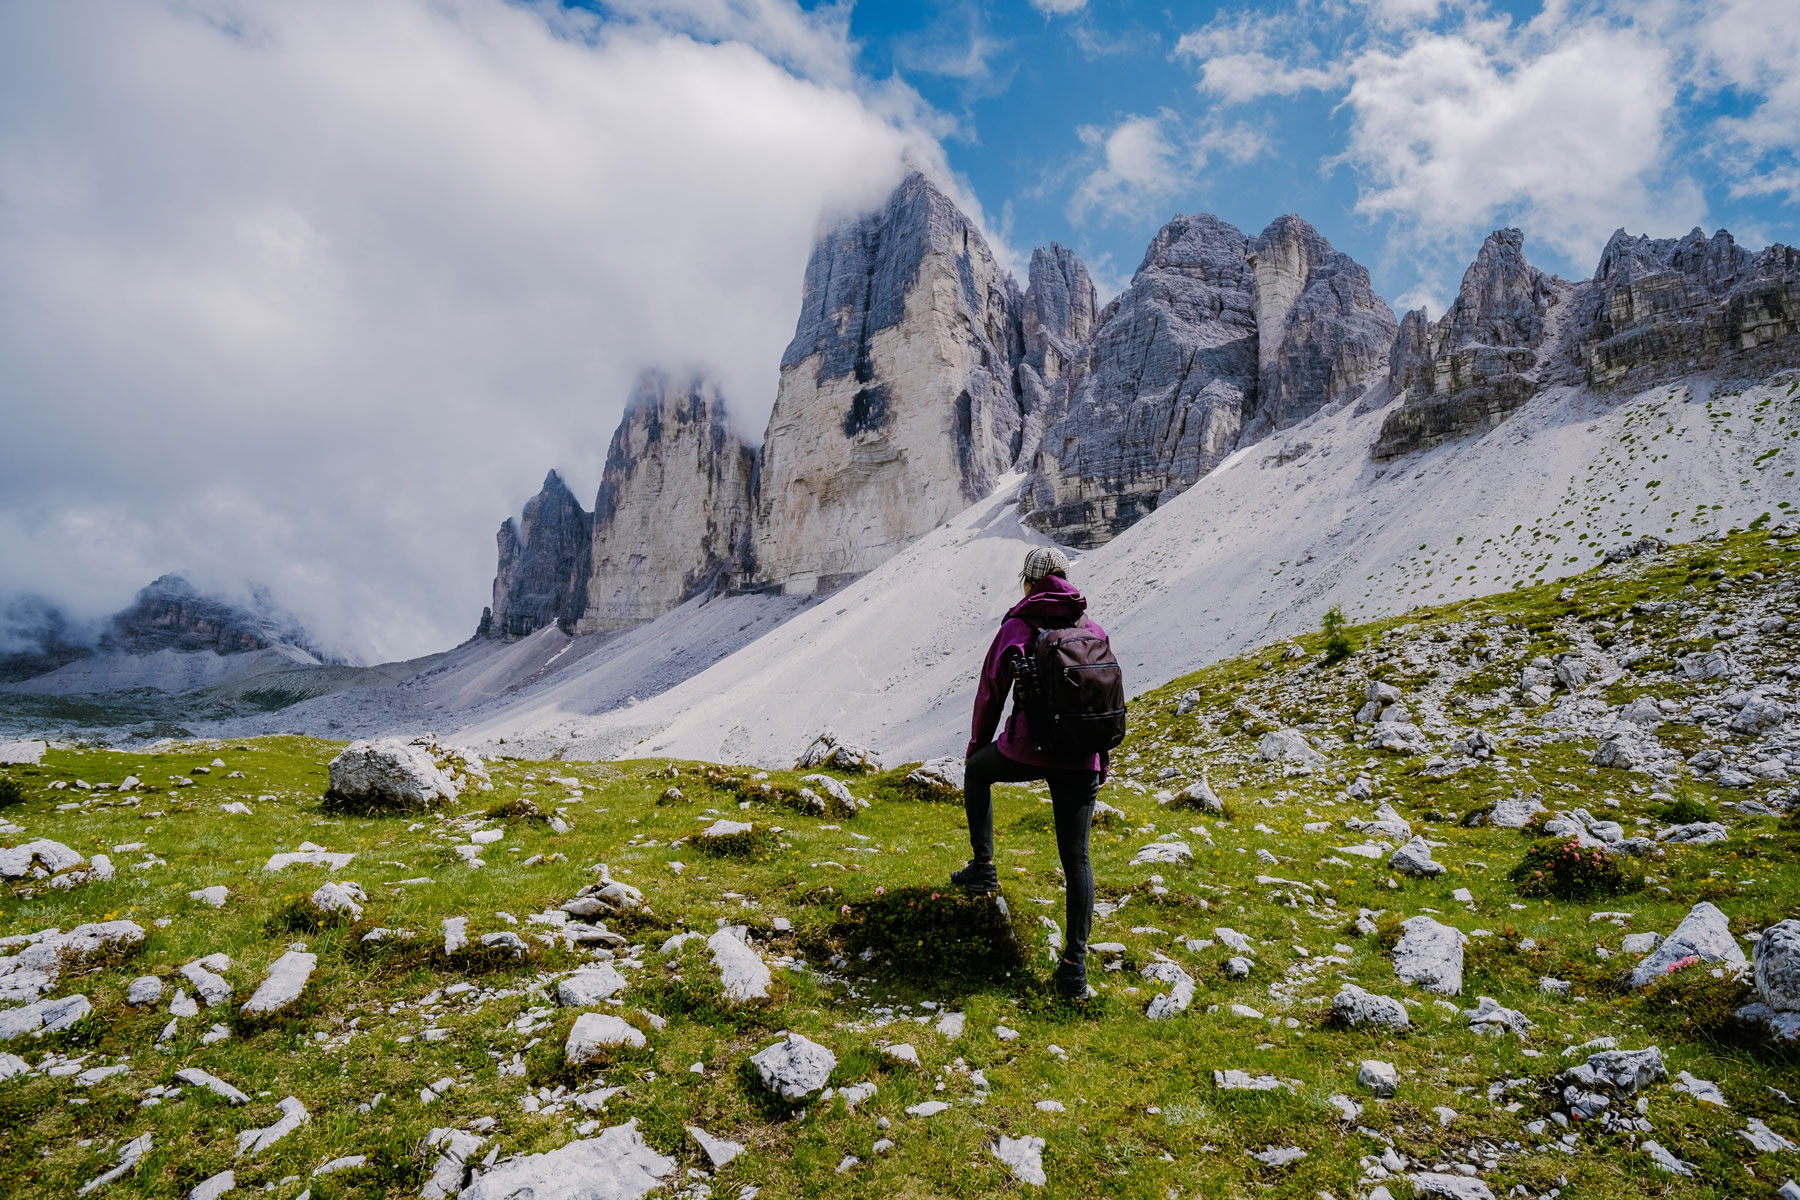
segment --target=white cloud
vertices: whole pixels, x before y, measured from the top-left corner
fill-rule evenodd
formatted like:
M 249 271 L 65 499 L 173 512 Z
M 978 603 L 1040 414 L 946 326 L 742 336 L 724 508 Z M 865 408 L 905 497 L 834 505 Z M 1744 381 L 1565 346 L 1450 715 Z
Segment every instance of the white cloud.
M 1718 0 L 1688 29 L 1672 30 L 1696 46 L 1692 80 L 1709 94 L 1732 88 L 1748 99 L 1748 112 L 1721 118 L 1715 125 L 1726 147 L 1720 158 L 1732 178 L 1730 190 L 1733 197 L 1783 195 L 1789 203 L 1800 202 L 1800 69 L 1800 5 L 1767 4 L 1757 0 Z
M 1031 6 L 1041 13 L 1047 16 L 1076 14 L 1086 7 L 1087 0 L 1030 0 Z
M 1228 126 L 1215 122 L 1187 129 L 1174 112 L 1164 109 L 1153 115 L 1128 114 L 1110 128 L 1092 125 L 1078 126 L 1077 135 L 1095 161 L 1073 193 L 1066 214 L 1078 225 L 1095 212 L 1109 218 L 1132 220 L 1168 216 L 1167 207 L 1197 185 L 1199 172 L 1216 156 L 1238 165 L 1256 158 L 1267 150 L 1267 141 L 1260 132 L 1243 122 Z
M 1343 83 L 1345 72 L 1342 62 L 1323 60 L 1308 40 L 1314 14 L 1306 10 L 1259 9 L 1220 14 L 1207 25 L 1182 36 L 1175 45 L 1175 57 L 1195 59 L 1201 72 L 1199 92 L 1228 104 L 1244 104 L 1270 96 L 1293 96 L 1302 91 L 1329 89 Z
M 471 631 L 493 569 L 492 531 L 555 464 L 588 501 L 631 377 L 645 364 L 711 369 L 750 428 L 760 431 L 799 302 L 799 280 L 819 219 L 876 203 L 911 161 L 949 178 L 914 93 L 852 87 L 842 7 L 804 13 L 788 0 L 682 0 L 618 25 L 490 0 L 73 0 L 53 5 L 0 5 L 0 474 L 0 591 L 46 591 L 89 613 L 117 606 L 158 572 L 180 569 L 217 583 L 259 579 L 326 636 L 384 658 L 440 648 Z
M 1669 54 L 1656 41 L 1632 31 L 1596 23 L 1563 30 L 1545 50 L 1491 45 L 1460 35 L 1422 35 L 1398 51 L 1370 48 L 1350 64 L 1351 83 L 1344 101 L 1352 127 L 1341 161 L 1356 167 L 1361 184 L 1358 212 L 1395 219 L 1430 236 L 1454 238 L 1500 221 L 1519 222 L 1536 241 L 1547 242 L 1574 262 L 1591 262 L 1614 227 L 1685 228 L 1704 215 L 1704 202 L 1694 181 L 1668 169 L 1667 133 L 1676 98 Z

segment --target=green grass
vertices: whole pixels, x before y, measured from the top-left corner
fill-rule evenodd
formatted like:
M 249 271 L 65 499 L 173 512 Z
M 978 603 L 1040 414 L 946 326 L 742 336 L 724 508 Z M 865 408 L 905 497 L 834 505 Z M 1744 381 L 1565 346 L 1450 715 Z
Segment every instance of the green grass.
M 1753 1156 L 1735 1133 L 1751 1115 L 1800 1140 L 1800 1115 L 1766 1090 L 1799 1091 L 1800 1061 L 1747 1041 L 1724 1015 L 1742 996 L 1697 974 L 1634 996 L 1621 989 L 1626 931 L 1668 931 L 1697 899 L 1714 899 L 1743 933 L 1800 912 L 1800 823 L 1727 814 L 1732 840 L 1638 862 L 1642 889 L 1589 902 L 1522 899 L 1506 877 L 1531 844 L 1527 833 L 1458 824 L 1467 812 L 1523 790 L 1624 823 L 1712 811 L 1746 795 L 1684 778 L 1673 808 L 1636 775 L 1591 768 L 1592 743 L 1502 730 L 1492 696 L 1531 655 L 1565 650 L 1597 621 L 1636 622 L 1626 639 L 1679 635 L 1674 618 L 1632 612 L 1639 601 L 1683 596 L 1725 610 L 1751 594 L 1750 569 L 1791 588 L 1796 551 L 1758 531 L 1588 575 L 1340 630 L 1357 649 L 1325 667 L 1325 632 L 1297 639 L 1311 657 L 1288 661 L 1283 643 L 1220 663 L 1141 697 L 1103 798 L 1127 817 L 1093 833 L 1100 897 L 1123 905 L 1093 936 L 1125 945 L 1120 972 L 1090 961 L 1098 997 L 1077 1008 L 1047 989 L 1051 953 L 1041 916 L 1062 924 L 1061 881 L 1041 788 L 998 788 L 995 821 L 1006 910 L 945 904 L 946 878 L 968 852 L 958 804 L 920 803 L 899 771 L 845 781 L 870 808 L 815 816 L 798 809 L 799 775 L 663 762 L 490 764 L 495 786 L 440 813 L 361 817 L 328 813 L 321 804 L 335 743 L 295 738 L 52 751 L 40 767 L 7 770 L 24 794 L 3 818 L 89 854 L 140 841 L 162 862 L 139 871 L 140 853 L 114 853 L 118 878 L 61 892 L 25 881 L 0 904 L 0 936 L 125 916 L 149 932 L 132 956 L 72 969 L 54 995 L 85 992 L 97 1014 L 71 1033 L 7 1045 L 36 1064 L 50 1051 L 132 1068 L 88 1090 L 44 1076 L 0 1082 L 0 1195 L 61 1198 L 112 1164 L 125 1140 L 151 1132 L 155 1151 L 100 1196 L 177 1197 L 219 1169 L 275 1197 L 416 1196 L 425 1168 L 415 1149 L 429 1129 L 491 1117 L 502 1155 L 546 1150 L 573 1138 L 586 1113 L 524 1111 L 528 1091 L 618 1086 L 601 1124 L 636 1118 L 647 1140 L 686 1169 L 706 1166 L 683 1130 L 692 1123 L 751 1148 L 709 1183 L 719 1198 L 756 1183 L 764 1196 L 945 1197 L 1025 1192 L 987 1149 L 997 1134 L 1044 1136 L 1049 1197 L 1362 1195 L 1360 1158 L 1384 1149 L 1360 1124 L 1428 1163 L 1516 1141 L 1483 1176 L 1498 1195 L 1518 1184 L 1568 1195 L 1771 1196 L 1800 1156 Z M 1671 1067 L 1719 1082 L 1734 1107 L 1725 1113 L 1656 1085 L 1647 1094 L 1656 1138 L 1700 1170 L 1693 1181 L 1660 1176 L 1625 1140 L 1584 1131 L 1573 1156 L 1522 1135 L 1521 1122 L 1549 1114 L 1544 1084 L 1562 1066 L 1561 1047 L 1603 1035 L 1662 1047 Z M 644 891 L 648 909 L 607 923 L 641 949 L 620 1012 L 643 1024 L 650 1044 L 595 1067 L 565 1068 L 560 1047 L 576 1014 L 554 1006 L 554 977 L 585 957 L 536 942 L 528 919 L 594 881 L 597 863 Z M 1477 936 L 1468 950 L 1462 1008 L 1488 994 L 1537 1022 L 1530 1041 L 1484 1038 L 1393 976 L 1383 935 L 1351 931 L 1359 908 L 1398 917 L 1427 910 Z M 1371 674 L 1416 695 L 1434 688 L 1460 723 L 1496 733 L 1500 758 L 1439 779 L 1420 760 L 1368 753 L 1352 718 Z M 838 1054 L 837 1085 L 873 1079 L 880 1091 L 852 1113 L 836 1098 L 795 1114 L 762 1096 L 744 1062 L 784 1030 L 800 1030 Z M 1418 882 L 1336 849 L 1359 839 L 1340 823 L 1367 810 L 1341 792 L 1360 773 L 1440 848 L 1447 875 Z M 125 1005 L 128 982 L 221 950 L 232 957 L 233 1006 L 186 1020 L 167 1052 L 152 1047 L 168 1015 Z M 711 933 L 721 921 L 747 925 L 766 960 L 783 957 L 768 1004 L 729 1004 L 700 941 L 665 960 L 657 947 L 681 930 Z M 320 965 L 298 1010 L 252 1024 L 235 1012 L 288 942 L 305 942 Z M 1336 1029 L 1325 1019 L 1331 995 L 1348 982 L 1421 1002 L 1407 1036 Z M 1302 777 L 1254 761 L 1257 735 L 1290 724 L 1320 739 L 1328 765 Z M 1160 953 L 1179 961 L 1197 982 L 1193 1007 L 1165 1023 L 1142 1016 L 1160 986 L 1137 973 Z M 531 958 L 441 953 L 439 921 L 461 914 L 473 935 L 511 928 L 534 945 Z M 237 1110 L 196 1091 L 145 1109 L 143 1094 L 189 1064 L 210 1070 L 256 1098 Z M 314 1120 L 255 1161 L 233 1157 L 236 1133 L 272 1122 L 283 1096 L 299 1096 Z M 300 901 L 326 878 L 356 880 L 370 896 L 360 921 L 317 922 Z M 347 870 L 262 871 L 268 855 L 307 840 L 358 856 Z M 1241 931 L 1257 948 L 1251 979 L 1228 979 L 1224 945 L 1186 949 L 1221 925 Z M 1363 1057 L 1391 1060 L 1404 1080 L 1395 1100 L 1372 1101 L 1354 1083 Z M 506 831 L 472 870 L 449 848 L 455 820 Z M 1232 818 L 1156 803 L 1205 772 Z M 704 855 L 692 836 L 721 815 L 757 828 L 727 855 Z M 1211 1071 L 1232 1067 L 1293 1081 L 1293 1093 L 1219 1092 Z M 1171 832 L 1195 850 L 1191 866 L 1131 867 L 1137 848 Z M 1651 668 L 1606 696 L 1699 694 Z M 54 780 L 115 783 L 131 773 L 149 786 L 134 795 L 47 788 Z M 1272 1143 L 1308 1150 L 1294 1167 L 1266 1169 L 1245 1156 Z M 313 1167 L 357 1152 L 370 1166 L 312 1182 Z M 1366 1104 L 1357 1125 L 1342 1123 L 1326 1098 L 1340 1091 Z M 931 1004 L 967 1014 L 962 1038 L 940 1036 Z M 232 891 L 222 911 L 186 898 L 213 883 Z M 922 1069 L 884 1059 L 890 1041 L 915 1045 Z M 1421 665 L 1409 652 L 1427 646 L 1451 655 L 1456 669 Z M 1537 993 L 1544 974 L 1573 981 L 1571 1000 Z M 413 940 L 360 941 L 375 926 L 417 931 Z M 1488 1084 L 1510 1077 L 1534 1084 L 1490 1102 Z M 933 1097 L 954 1107 L 924 1120 L 903 1110 Z M 1625 929 L 1586 919 L 1598 907 L 1628 913 Z M 458 1084 L 429 1106 L 419 1091 L 447 1075 Z M 215 1019 L 234 1028 L 227 1042 L 198 1044 Z M 1200 707 L 1176 717 L 1176 699 L 1192 690 Z

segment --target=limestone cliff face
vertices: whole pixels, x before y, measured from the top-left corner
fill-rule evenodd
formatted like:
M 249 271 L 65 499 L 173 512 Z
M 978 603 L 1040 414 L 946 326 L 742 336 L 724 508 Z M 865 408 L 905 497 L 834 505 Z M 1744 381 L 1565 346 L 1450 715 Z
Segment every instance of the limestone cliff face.
M 1545 351 L 1555 331 L 1556 310 L 1570 300 L 1572 286 L 1529 265 L 1524 255 L 1522 234 L 1514 228 L 1491 233 L 1463 278 L 1457 299 L 1442 319 L 1425 331 L 1423 313 L 1407 315 L 1390 353 L 1391 387 L 1401 399 L 1385 420 L 1372 453 L 1377 459 L 1392 457 L 1495 426 L 1544 386 L 1540 364 L 1548 365 L 1553 357 Z
M 1074 376 L 1085 364 L 1086 343 L 1092 331 L 1098 306 L 1095 290 L 1085 266 L 1071 250 L 1054 242 L 1047 248 L 1040 247 L 1033 252 L 1023 306 L 1022 326 L 1023 358 L 1016 371 L 1022 426 L 1017 462 L 1030 464 L 1040 448 L 1045 427 L 1060 414 L 1060 401 L 1067 397 Z
M 571 630 L 586 608 L 593 520 L 554 469 L 547 474 L 540 492 L 526 503 L 520 522 L 507 518 L 496 534 L 498 565 L 494 581 L 491 608 L 484 614 L 477 636 L 520 637 L 554 623 Z
M 1709 238 L 1697 227 L 1684 238 L 1654 240 L 1617 231 L 1603 252 L 1596 274 L 1583 299 L 1578 354 L 1591 385 L 1602 388 L 1644 386 L 1677 375 L 1721 367 L 1740 371 L 1800 363 L 1800 251 L 1777 243 L 1756 255 L 1738 245 L 1724 229 Z
M 1659 239 L 1614 233 L 1591 280 L 1571 284 L 1544 274 L 1526 263 L 1518 230 L 1491 233 L 1465 277 L 1455 305 L 1433 326 L 1417 312 L 1403 320 L 1390 352 L 1390 390 L 1397 400 L 1371 453 L 1380 460 L 1489 429 L 1550 384 L 1586 384 L 1598 389 L 1635 388 L 1703 371 L 1724 370 L 1752 373 L 1800 363 L 1800 251 L 1778 244 L 1753 255 L 1722 229 L 1709 238 L 1697 227 L 1682 239 Z
M 1289 425 L 1354 395 L 1381 374 L 1395 338 L 1396 324 L 1389 306 L 1374 293 L 1367 270 L 1334 247 L 1309 224 L 1295 215 L 1278 217 L 1249 246 L 1255 285 L 1258 349 L 1258 373 L 1255 415 L 1246 429 L 1251 437 Z
M 1063 377 L 1056 416 L 1035 459 L 1027 505 L 1031 523 L 1060 540 L 1080 547 L 1101 544 L 1195 482 L 1237 448 L 1358 392 L 1381 372 L 1395 332 L 1392 312 L 1373 292 L 1366 272 L 1297 217 L 1279 218 L 1254 242 L 1216 216 L 1179 216 L 1156 234 L 1129 288 L 1098 315 L 1090 341 Z
M 1022 355 L 1021 300 L 1016 284 L 997 264 L 979 230 L 923 175 L 905 180 L 882 209 L 828 232 L 814 249 L 806 271 L 797 330 L 782 359 L 780 384 L 763 445 L 760 492 L 752 541 L 755 580 L 794 592 L 824 591 L 872 568 L 985 493 L 1016 460 L 1022 436 L 1021 404 L 1015 392 L 1014 367 Z
M 579 633 L 621 629 L 661 615 L 694 596 L 731 586 L 742 567 L 747 546 L 756 474 L 756 452 L 729 429 L 725 400 L 711 381 L 647 372 L 637 382 L 609 449 L 592 519 L 591 573 L 584 582 L 585 607 L 578 625 Z

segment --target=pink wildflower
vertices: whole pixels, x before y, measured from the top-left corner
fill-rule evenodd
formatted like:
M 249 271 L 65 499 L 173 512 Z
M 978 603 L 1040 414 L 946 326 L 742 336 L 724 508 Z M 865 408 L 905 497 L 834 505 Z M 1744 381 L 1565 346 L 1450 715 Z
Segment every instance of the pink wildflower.
M 1695 955 L 1688 955 L 1669 964 L 1667 974 L 1673 974 L 1682 969 L 1694 965 L 1700 961 L 1699 957 Z
M 851 907 L 847 904 L 843 904 L 840 909 L 840 913 L 843 915 L 849 915 L 851 912 Z

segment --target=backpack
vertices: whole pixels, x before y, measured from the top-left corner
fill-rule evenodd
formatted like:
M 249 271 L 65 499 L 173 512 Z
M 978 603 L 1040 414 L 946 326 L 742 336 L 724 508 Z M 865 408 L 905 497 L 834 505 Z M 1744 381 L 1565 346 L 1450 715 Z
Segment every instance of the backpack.
M 1037 627 L 1015 669 L 1015 702 L 1026 714 L 1038 751 L 1060 757 L 1105 752 L 1119 745 L 1125 736 L 1127 715 L 1122 672 L 1106 638 L 1083 624 L 1065 627 Z

